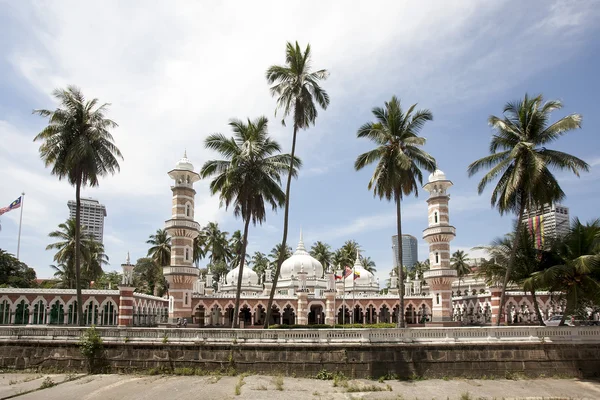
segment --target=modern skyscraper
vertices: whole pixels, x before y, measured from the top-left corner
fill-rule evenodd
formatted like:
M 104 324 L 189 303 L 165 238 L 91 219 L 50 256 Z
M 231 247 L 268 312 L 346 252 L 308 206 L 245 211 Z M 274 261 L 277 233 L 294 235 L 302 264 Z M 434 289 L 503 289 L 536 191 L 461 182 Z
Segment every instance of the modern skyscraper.
M 546 205 L 534 210 L 525 210 L 524 216 L 522 221 L 534 235 L 538 248 L 542 248 L 547 239 L 556 239 L 564 236 L 568 233 L 570 226 L 569 209 L 559 204 Z
M 81 225 L 85 227 L 84 233 L 93 235 L 96 241 L 103 243 L 103 235 L 104 219 L 107 215 L 105 206 L 99 203 L 99 201 L 91 198 L 82 198 L 80 206 L 81 210 Z M 76 208 L 76 201 L 70 200 L 68 203 L 70 213 L 69 217 L 75 220 Z
M 402 237 L 402 265 L 411 269 L 418 260 L 418 245 L 417 238 L 411 235 L 403 234 Z M 394 259 L 394 267 L 397 267 L 398 253 L 398 238 L 396 234 L 392 238 L 392 243 Z

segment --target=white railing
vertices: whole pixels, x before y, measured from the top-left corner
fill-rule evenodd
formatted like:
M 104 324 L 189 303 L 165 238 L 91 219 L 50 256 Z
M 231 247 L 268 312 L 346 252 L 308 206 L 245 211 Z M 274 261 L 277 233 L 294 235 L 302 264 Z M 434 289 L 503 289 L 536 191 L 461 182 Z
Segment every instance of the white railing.
M 600 327 L 488 327 L 436 328 L 378 329 L 270 329 L 266 330 L 252 329 L 223 329 L 131 328 L 99 327 L 98 329 L 105 343 L 147 343 L 162 344 L 167 336 L 167 343 L 184 344 L 212 343 L 233 344 L 280 344 L 284 343 L 325 344 L 367 344 L 402 343 L 407 344 L 448 343 L 481 344 L 504 343 L 559 343 L 563 344 L 600 343 Z M 52 341 L 77 342 L 86 328 L 68 327 L 0 326 L 0 343 L 19 341 L 52 342 Z
M 425 278 L 430 278 L 444 276 L 457 276 L 457 271 L 453 269 L 429 269 L 431 270 L 424 271 L 423 276 Z
M 163 273 L 164 275 L 175 274 L 184 274 L 197 276 L 199 275 L 199 271 L 198 269 L 194 267 L 174 266 L 170 266 L 166 267 L 163 267 Z
M 168 229 L 173 227 L 178 228 L 184 228 L 199 231 L 201 230 L 200 224 L 198 222 L 190 220 L 178 219 L 171 219 L 166 221 L 165 222 L 165 229 Z
M 426 236 L 436 234 L 451 234 L 455 235 L 456 231 L 455 227 L 451 226 L 435 226 L 433 227 L 429 227 L 423 230 L 423 235 Z

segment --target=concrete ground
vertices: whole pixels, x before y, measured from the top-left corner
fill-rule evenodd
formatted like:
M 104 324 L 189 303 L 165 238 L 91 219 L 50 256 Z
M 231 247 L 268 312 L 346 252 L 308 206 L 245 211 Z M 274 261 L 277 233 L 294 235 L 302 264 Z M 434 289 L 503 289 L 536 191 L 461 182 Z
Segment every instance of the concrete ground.
M 335 387 L 333 381 L 284 377 L 258 376 L 193 376 L 85 375 L 6 373 L 0 375 L 0 400 L 10 398 L 22 400 L 30 399 L 61 400 L 75 399 L 80 400 L 113 400 L 129 399 L 133 400 L 218 399 L 283 399 L 287 400 L 363 399 L 462 399 L 600 399 L 600 382 L 571 379 L 497 380 L 427 380 L 406 382 L 390 381 L 381 382 L 365 380 L 338 381 Z M 41 388 L 45 384 L 52 387 Z

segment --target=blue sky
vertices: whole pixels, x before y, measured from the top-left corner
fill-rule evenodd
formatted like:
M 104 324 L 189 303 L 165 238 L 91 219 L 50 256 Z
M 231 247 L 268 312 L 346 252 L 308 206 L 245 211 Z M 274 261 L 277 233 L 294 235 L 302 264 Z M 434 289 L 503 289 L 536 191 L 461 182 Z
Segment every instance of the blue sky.
M 14 2 L 0 1 L 0 205 L 5 206 L 26 191 L 20 258 L 36 269 L 39 277 L 51 277 L 52 253 L 44 249 L 50 241 L 47 234 L 68 217 L 67 201 L 74 198 L 74 189 L 50 175 L 38 156 L 38 145 L 31 140 L 44 125 L 44 120 L 30 113 L 33 108 L 54 108 L 52 89 L 74 83 L 87 95 L 112 104 L 109 116 L 120 124 L 112 133 L 125 158 L 120 174 L 102 180 L 99 187 L 82 192 L 106 204 L 105 247 L 111 261 L 108 270 L 118 269 L 128 250 L 134 260 L 147 254 L 146 239 L 170 217 L 170 182 L 166 173 L 186 151 L 196 168 L 217 155 L 203 148 L 204 137 L 213 132 L 228 133 L 227 120 L 265 115 L 270 118 L 270 133 L 289 150 L 292 130 L 281 126 L 274 117 L 275 100 L 271 98 L 263 73 L 270 64 L 283 63 L 285 41 L 295 40 L 313 45 L 313 67 L 329 69 L 332 75 L 323 85 L 331 97 L 331 107 L 320 114 L 315 127 L 299 134 L 298 153 L 305 165 L 292 187 L 290 244 L 295 247 L 301 227 L 308 245 L 319 239 L 337 248 L 350 238 L 358 241 L 366 255 L 376 260 L 379 277 L 384 280 L 393 264 L 391 238 L 395 231 L 395 205 L 374 198 L 366 187 L 373 169 L 353 171 L 355 156 L 371 148 L 370 142 L 355 139 L 358 126 L 373 119 L 370 110 L 397 94 L 405 106 L 415 103 L 432 111 L 435 119 L 421 131 L 428 141 L 425 147 L 456 186 L 451 189 L 450 218 L 458 233 L 451 248 L 469 250 L 509 231 L 512 217 L 501 217 L 489 205 L 489 191 L 478 197 L 477 178 L 467 178 L 466 166 L 486 154 L 492 131 L 487 124 L 488 115 L 500 115 L 505 103 L 522 97 L 526 92 L 564 101 L 564 109 L 555 113 L 555 119 L 574 112 L 583 114 L 583 128 L 559 140 L 553 147 L 579 156 L 592 165 L 591 171 L 579 179 L 558 172 L 572 215 L 587 220 L 600 216 L 595 207 L 600 193 L 600 159 L 598 106 L 600 55 L 597 1 L 572 1 L 419 2 L 301 2 L 296 5 L 223 4 L 178 2 Z M 230 212 L 220 208 L 218 199 L 208 194 L 208 181 L 197 184 L 196 218 L 201 224 L 216 220 L 229 233 L 243 226 Z M 420 237 L 426 225 L 426 192 L 403 202 L 403 231 L 419 237 L 419 259 L 427 259 L 427 247 Z M 250 229 L 249 250 L 267 253 L 281 238 L 283 212 L 268 215 L 267 224 Z M 16 253 L 19 211 L 1 216 L 0 248 Z

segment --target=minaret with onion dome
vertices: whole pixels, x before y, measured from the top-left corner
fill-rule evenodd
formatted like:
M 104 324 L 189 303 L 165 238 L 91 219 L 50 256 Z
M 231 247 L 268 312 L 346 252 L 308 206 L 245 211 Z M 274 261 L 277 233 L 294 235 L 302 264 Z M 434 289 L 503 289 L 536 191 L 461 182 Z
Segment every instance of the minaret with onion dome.
M 194 283 L 198 279 L 199 271 L 193 264 L 193 241 L 200 233 L 200 226 L 194 219 L 195 191 L 192 185 L 200 179 L 199 174 L 195 172 L 192 164 L 184 152 L 184 156 L 168 174 L 174 181 L 172 188 L 172 217 L 165 222 L 165 229 L 171 238 L 171 253 L 170 266 L 163 266 L 163 273 L 169 285 L 168 290 L 169 294 L 173 299 L 173 307 L 169 312 L 170 322 L 174 322 L 177 318 L 187 318 L 191 323 L 193 314 L 192 305 L 192 295 Z
M 456 280 L 457 272 L 450 266 L 450 242 L 456 235 L 455 228 L 449 224 L 449 195 L 446 190 L 453 185 L 451 181 L 446 179 L 445 174 L 440 170 L 436 170 L 429 176 L 428 183 L 424 185 L 424 189 L 429 192 L 428 205 L 428 226 L 423 232 L 423 238 L 429 245 L 430 270 L 426 271 L 423 275 L 429 286 L 432 299 L 432 310 L 431 323 L 435 325 L 452 325 L 452 292 L 451 288 L 452 282 Z

